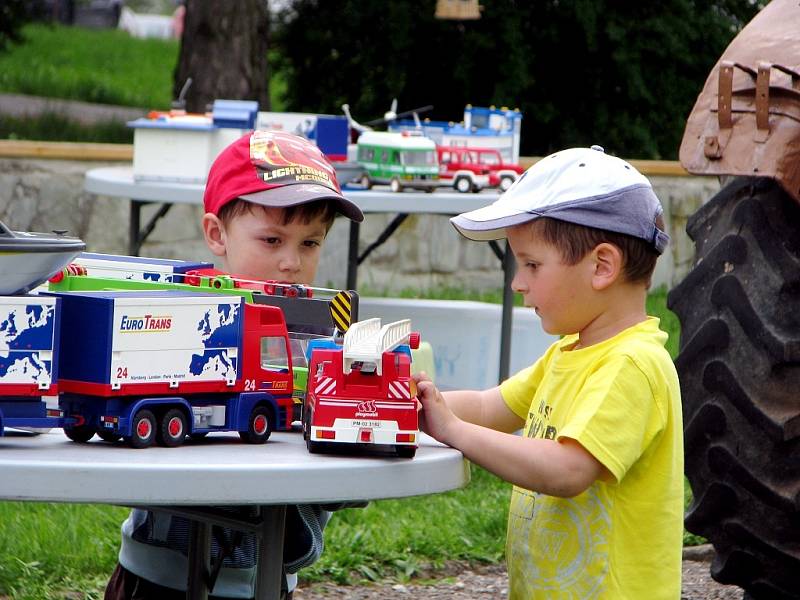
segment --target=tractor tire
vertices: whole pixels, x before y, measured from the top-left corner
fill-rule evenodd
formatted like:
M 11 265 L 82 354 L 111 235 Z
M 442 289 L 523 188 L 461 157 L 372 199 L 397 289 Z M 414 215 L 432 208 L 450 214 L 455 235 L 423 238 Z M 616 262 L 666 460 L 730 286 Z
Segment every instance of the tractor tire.
M 716 553 L 710 573 L 717 582 L 743 587 L 747 598 L 776 600 L 800 597 L 800 545 L 796 544 L 800 516 L 800 206 L 771 179 L 736 177 L 690 219 L 686 229 L 696 246 L 696 266 L 682 282 L 669 293 L 668 304 L 681 321 L 681 342 L 676 364 L 681 382 L 685 439 L 685 468 L 694 496 L 685 518 L 686 529 L 711 541 Z

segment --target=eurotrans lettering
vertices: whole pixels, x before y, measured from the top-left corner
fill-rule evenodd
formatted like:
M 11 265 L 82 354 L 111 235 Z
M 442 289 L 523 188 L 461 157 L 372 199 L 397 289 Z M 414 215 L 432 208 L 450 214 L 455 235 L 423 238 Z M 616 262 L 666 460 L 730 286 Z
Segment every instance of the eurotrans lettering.
M 161 316 L 145 315 L 141 317 L 134 317 L 123 315 L 120 324 L 120 332 L 161 332 L 170 330 L 171 326 L 171 316 Z

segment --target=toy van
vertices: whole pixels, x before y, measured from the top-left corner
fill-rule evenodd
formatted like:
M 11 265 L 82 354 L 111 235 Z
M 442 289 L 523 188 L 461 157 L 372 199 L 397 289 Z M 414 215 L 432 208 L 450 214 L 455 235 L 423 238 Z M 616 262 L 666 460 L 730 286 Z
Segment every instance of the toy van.
M 364 132 L 359 136 L 357 146 L 357 161 L 365 169 L 360 182 L 365 189 L 369 189 L 375 184 L 388 184 L 393 192 L 400 192 L 407 188 L 420 189 L 431 193 L 439 184 L 439 168 L 435 143 L 420 133 L 411 131 L 397 132 Z

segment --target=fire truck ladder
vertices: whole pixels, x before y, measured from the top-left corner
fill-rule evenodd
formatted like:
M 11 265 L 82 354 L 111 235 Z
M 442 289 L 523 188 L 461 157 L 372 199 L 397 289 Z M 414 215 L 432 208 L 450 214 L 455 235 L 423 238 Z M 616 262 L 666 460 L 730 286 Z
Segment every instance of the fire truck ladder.
M 401 344 L 408 341 L 411 331 L 411 324 L 409 319 L 402 320 L 387 324 L 381 327 L 381 321 L 378 317 L 357 322 L 351 325 L 344 337 L 343 350 L 344 372 L 350 373 L 354 362 L 374 363 L 378 375 L 381 375 L 382 365 L 382 354 L 392 350 Z

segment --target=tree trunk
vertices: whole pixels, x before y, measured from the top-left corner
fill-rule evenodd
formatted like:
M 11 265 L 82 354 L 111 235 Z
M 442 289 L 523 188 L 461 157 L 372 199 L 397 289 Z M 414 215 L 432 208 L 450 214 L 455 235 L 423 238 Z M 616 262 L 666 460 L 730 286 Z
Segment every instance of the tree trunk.
M 257 100 L 261 110 L 269 110 L 267 49 L 269 42 L 269 25 L 268 0 L 239 0 L 228 2 L 217 2 L 213 0 L 186 0 L 186 11 L 179 58 L 174 77 L 173 98 L 177 99 L 187 79 L 191 78 L 192 82 L 185 95 L 185 107 L 188 112 L 205 112 L 216 99 Z

